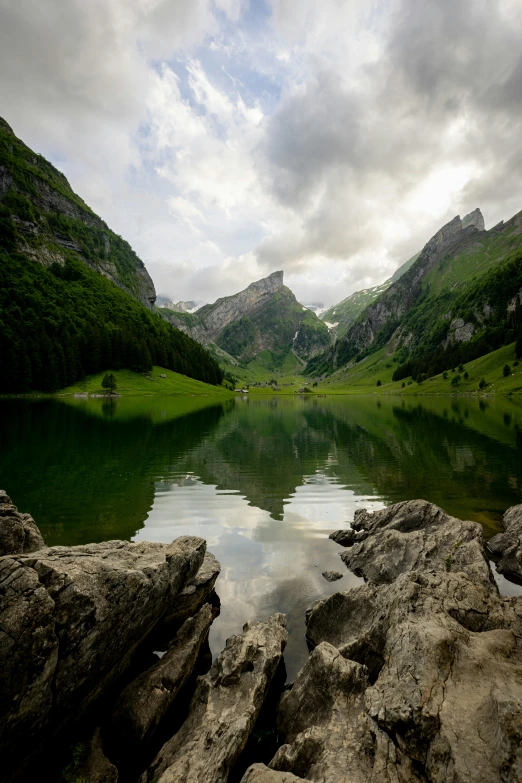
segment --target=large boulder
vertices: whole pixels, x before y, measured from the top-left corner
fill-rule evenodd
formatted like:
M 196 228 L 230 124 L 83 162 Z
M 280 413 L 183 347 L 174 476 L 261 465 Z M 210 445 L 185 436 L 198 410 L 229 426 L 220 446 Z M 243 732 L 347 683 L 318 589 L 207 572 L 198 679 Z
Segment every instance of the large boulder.
M 45 544 L 37 525 L 29 514 L 20 514 L 4 490 L 0 490 L 0 555 L 29 553 L 43 548 Z
M 503 517 L 503 521 L 504 533 L 501 533 L 494 537 L 488 542 L 488 546 L 492 552 L 501 558 L 497 564 L 498 571 L 507 577 L 512 579 L 518 582 L 522 582 L 522 504 L 512 507 L 507 510 Z
M 174 703 L 180 691 L 192 672 L 202 646 L 208 636 L 209 629 L 213 619 L 213 610 L 209 604 L 205 604 L 195 616 L 186 620 L 172 641 L 164 655 L 153 666 L 142 673 L 126 687 L 118 699 L 114 712 L 111 725 L 111 731 L 118 746 L 123 748 L 126 756 L 134 756 L 140 753 L 143 747 L 157 730 Z
M 467 574 L 477 583 L 488 584 L 493 581 L 485 553 L 485 543 L 480 525 L 471 521 L 462 521 L 450 516 L 437 506 L 423 500 L 413 500 L 399 503 L 372 513 L 361 509 L 356 512 L 350 535 L 343 538 L 341 530 L 332 536 L 340 543 L 346 542 L 349 548 L 340 555 L 346 566 L 357 574 L 374 583 L 390 583 L 400 574 L 414 570 L 461 571 Z
M 196 574 L 203 561 L 206 546 L 204 540 L 196 537 L 181 537 L 171 544 L 114 541 L 83 546 L 42 549 L 32 554 L 11 555 L 0 558 L 0 665 L 2 672 L 0 683 L 0 743 L 4 765 L 15 755 L 20 765 L 38 748 L 38 740 L 44 740 L 46 733 L 55 733 L 78 717 L 114 684 L 127 668 L 135 652 L 190 579 Z
M 288 637 L 285 615 L 275 614 L 268 621 L 245 625 L 242 634 L 228 638 L 225 648 L 208 673 L 200 679 L 190 706 L 188 717 L 178 732 L 163 747 L 150 767 L 142 776 L 140 783 L 226 783 L 230 771 L 244 749 L 280 661 Z
M 466 573 L 428 572 L 403 573 L 391 584 L 367 584 L 318 602 L 308 614 L 308 637 L 317 648 L 293 688 L 281 703 L 281 729 L 288 734 L 287 746 L 279 750 L 271 764 L 313 781 L 339 783 L 350 780 L 450 783 L 518 783 L 522 775 L 522 598 L 501 598 L 493 585 L 474 582 Z M 367 683 L 361 670 L 352 663 L 367 664 Z M 336 659 L 330 645 L 337 650 L 349 666 Z M 344 723 L 340 735 L 335 731 L 335 722 Z M 306 747 L 314 740 L 314 751 L 307 756 Z M 321 682 L 326 696 L 318 698 Z M 340 758 L 346 761 L 344 774 Z

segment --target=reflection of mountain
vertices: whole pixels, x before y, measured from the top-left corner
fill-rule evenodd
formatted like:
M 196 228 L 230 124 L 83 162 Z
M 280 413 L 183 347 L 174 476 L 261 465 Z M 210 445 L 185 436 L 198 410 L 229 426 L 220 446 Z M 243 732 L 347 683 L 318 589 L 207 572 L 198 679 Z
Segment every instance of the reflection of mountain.
M 195 472 L 205 483 L 214 484 L 219 488 L 239 490 L 252 505 L 267 510 L 275 520 L 282 518 L 285 501 L 304 480 L 320 470 L 334 476 L 357 495 L 367 496 L 377 493 L 390 503 L 414 497 L 423 497 L 442 506 L 452 514 L 496 526 L 504 510 L 522 499 L 522 438 L 516 422 L 522 426 L 522 417 L 513 406 L 510 414 L 503 408 L 510 403 L 497 403 L 485 413 L 475 401 L 429 400 L 408 405 L 387 399 L 354 398 L 323 401 L 252 400 L 238 406 L 220 421 L 210 439 L 188 454 L 183 455 L 174 467 L 181 472 Z
M 163 400 L 165 421 L 158 425 L 138 407 L 138 416 L 131 417 L 130 403 L 126 406 L 128 417 L 120 419 L 110 402 L 103 402 L 105 409 L 97 405 L 67 405 L 51 400 L 28 402 L 17 400 L 3 400 L 0 421 L 0 484 L 22 511 L 32 513 L 48 544 L 71 544 L 112 539 L 129 539 L 142 527 L 153 504 L 156 481 L 169 471 L 169 466 L 210 436 L 223 414 L 225 405 L 217 404 L 186 415 L 186 401 Z M 177 413 L 176 406 L 181 406 L 181 416 Z
M 385 501 L 392 503 L 409 498 L 422 497 L 439 505 L 455 516 L 474 519 L 493 527 L 509 505 L 520 503 L 522 498 L 522 416 L 520 410 L 509 403 L 498 402 L 486 412 L 474 401 L 442 398 L 407 404 L 387 399 L 361 398 L 356 404 L 332 400 L 320 410 L 308 413 L 309 425 L 329 434 L 337 444 L 338 474 L 344 482 L 348 474 L 352 474 L 354 465 L 380 493 Z
M 220 422 L 211 439 L 180 459 L 175 468 L 181 472 L 195 472 L 205 483 L 217 485 L 218 489 L 237 490 L 246 497 L 250 505 L 266 510 L 275 519 L 282 519 L 285 500 L 303 483 L 303 477 L 313 475 L 318 468 L 324 468 L 335 449 L 335 440 L 332 433 L 311 425 L 307 413 L 313 403 L 309 401 L 298 401 L 275 398 L 271 400 L 253 400 L 238 404 L 234 410 Z M 363 492 L 372 493 L 371 485 L 367 483 Z M 364 479 L 358 474 L 357 479 L 361 485 Z
M 285 504 L 303 482 L 322 481 L 317 471 L 354 492 L 359 499 L 377 494 L 389 503 L 422 496 L 457 516 L 495 525 L 504 509 L 522 501 L 522 412 L 510 401 L 497 401 L 485 410 L 475 400 L 438 398 L 409 403 L 388 398 L 329 398 L 322 400 L 312 397 L 302 400 L 288 398 L 233 400 L 218 404 L 192 399 L 158 398 L 118 401 L 115 406 L 102 400 L 66 405 L 57 401 L 3 400 L 0 421 L 0 486 L 6 489 L 20 509 L 32 513 L 49 543 L 59 544 L 132 537 L 147 519 L 156 493 L 173 483 L 193 484 L 195 475 L 205 484 L 241 493 L 252 506 L 268 511 L 274 520 L 282 519 Z M 194 410 L 193 405 L 207 404 L 205 408 Z

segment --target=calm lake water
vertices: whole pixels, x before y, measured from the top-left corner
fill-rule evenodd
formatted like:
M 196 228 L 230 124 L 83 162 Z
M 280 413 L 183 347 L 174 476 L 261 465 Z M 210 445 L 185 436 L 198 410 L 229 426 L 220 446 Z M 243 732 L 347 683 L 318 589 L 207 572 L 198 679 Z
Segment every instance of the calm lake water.
M 252 398 L 217 402 L 209 398 L 141 398 L 114 400 L 4 400 L 0 402 L 0 483 L 21 510 L 32 514 L 49 545 L 67 545 L 114 539 L 169 541 L 182 534 L 201 535 L 223 566 L 217 585 L 223 608 L 211 631 L 212 652 L 219 652 L 228 636 L 240 630 L 244 622 L 282 610 L 288 617 L 290 640 L 285 656 L 290 680 L 306 656 L 304 612 L 314 600 L 362 581 L 346 570 L 338 555 L 340 547 L 328 539 L 329 532 L 348 524 L 359 507 L 376 509 L 401 500 L 420 497 L 436 503 L 455 516 L 480 521 L 488 537 L 499 531 L 502 514 L 511 505 L 522 502 L 522 401 L 479 402 L 468 398 L 325 398 Z M 343 579 L 330 585 L 320 573 L 331 568 L 343 572 Z M 501 590 L 508 594 L 519 590 L 501 579 Z

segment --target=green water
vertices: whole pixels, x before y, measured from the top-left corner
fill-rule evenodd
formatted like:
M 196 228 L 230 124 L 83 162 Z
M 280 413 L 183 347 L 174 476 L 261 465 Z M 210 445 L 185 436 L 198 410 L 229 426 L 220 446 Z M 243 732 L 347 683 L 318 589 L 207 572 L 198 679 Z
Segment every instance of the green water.
M 49 545 L 65 545 L 114 539 L 169 541 L 181 534 L 201 534 L 223 566 L 217 586 L 223 611 L 214 625 L 210 642 L 215 652 L 222 647 L 227 636 L 240 630 L 244 622 L 280 610 L 288 614 L 291 639 L 285 656 L 291 677 L 307 653 L 304 641 L 304 611 L 315 599 L 361 582 L 346 570 L 338 556 L 339 546 L 328 540 L 328 533 L 350 521 L 358 507 L 376 508 L 405 499 L 421 497 L 436 503 L 453 515 L 481 522 L 487 537 L 499 531 L 502 514 L 510 505 L 522 502 L 522 403 L 508 401 L 480 402 L 463 398 L 328 398 L 324 399 L 252 398 L 213 403 L 211 398 L 132 398 L 115 400 L 4 400 L 0 402 L 0 484 L 23 512 L 31 512 Z M 346 574 L 341 581 L 329 585 L 320 574 L 330 568 Z

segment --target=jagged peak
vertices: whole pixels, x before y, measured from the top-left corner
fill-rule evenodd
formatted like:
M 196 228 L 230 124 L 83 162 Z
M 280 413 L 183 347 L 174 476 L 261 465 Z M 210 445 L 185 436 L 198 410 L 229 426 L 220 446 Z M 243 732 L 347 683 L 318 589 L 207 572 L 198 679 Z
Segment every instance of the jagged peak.
M 462 228 L 464 229 L 469 226 L 473 226 L 481 231 L 485 230 L 485 224 L 483 216 L 481 212 L 480 208 L 476 208 L 462 219 Z

